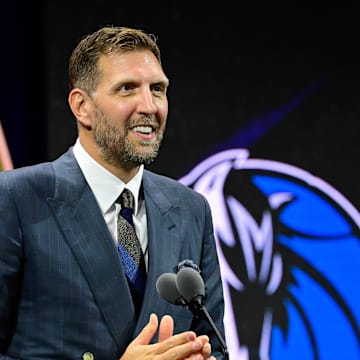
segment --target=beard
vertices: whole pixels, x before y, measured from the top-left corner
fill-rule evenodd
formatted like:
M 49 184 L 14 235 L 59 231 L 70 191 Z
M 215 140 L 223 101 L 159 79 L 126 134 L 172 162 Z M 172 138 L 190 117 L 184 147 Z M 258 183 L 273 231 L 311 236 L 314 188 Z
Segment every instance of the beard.
M 96 109 L 94 127 L 93 126 L 94 139 L 100 151 L 100 155 L 104 161 L 113 166 L 129 169 L 144 164 L 150 164 L 157 158 L 164 134 L 164 129 L 156 133 L 156 140 L 149 140 L 145 139 L 138 143 L 131 142 L 127 136 L 127 133 L 130 125 L 128 121 L 125 125 L 124 131 L 122 134 L 120 127 L 113 123 L 98 109 Z M 141 119 L 141 123 L 152 125 L 155 129 L 160 128 L 158 123 L 153 117 L 145 117 Z

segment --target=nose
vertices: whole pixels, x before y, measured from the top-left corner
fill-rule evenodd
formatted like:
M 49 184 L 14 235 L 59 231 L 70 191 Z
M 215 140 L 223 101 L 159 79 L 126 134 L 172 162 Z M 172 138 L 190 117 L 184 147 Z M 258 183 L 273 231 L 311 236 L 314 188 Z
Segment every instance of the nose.
M 138 111 L 139 113 L 150 114 L 154 114 L 157 112 L 157 108 L 154 96 L 152 93 L 151 89 L 146 88 L 141 91 L 139 95 L 138 107 Z

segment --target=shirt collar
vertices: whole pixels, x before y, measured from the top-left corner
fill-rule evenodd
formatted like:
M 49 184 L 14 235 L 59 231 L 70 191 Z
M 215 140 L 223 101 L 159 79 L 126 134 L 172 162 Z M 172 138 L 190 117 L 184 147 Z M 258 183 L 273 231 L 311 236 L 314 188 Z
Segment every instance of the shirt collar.
M 103 214 L 110 210 L 111 207 L 114 203 L 125 187 L 133 193 L 135 200 L 134 214 L 136 215 L 138 210 L 139 196 L 144 166 L 141 165 L 136 175 L 126 184 L 121 180 L 106 169 L 93 159 L 86 151 L 80 143 L 79 139 L 77 139 L 73 148 L 74 155 L 83 173 L 86 180 L 95 196 Z

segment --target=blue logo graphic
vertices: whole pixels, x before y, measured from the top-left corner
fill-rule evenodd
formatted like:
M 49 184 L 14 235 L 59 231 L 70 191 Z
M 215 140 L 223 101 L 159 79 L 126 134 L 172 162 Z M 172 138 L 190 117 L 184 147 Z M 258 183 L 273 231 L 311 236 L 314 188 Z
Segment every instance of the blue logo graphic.
M 285 164 L 267 160 L 251 159 L 247 150 L 234 149 L 216 154 L 200 164 L 179 181 L 193 188 L 207 197 L 213 212 L 213 221 L 221 266 L 226 300 L 226 311 L 225 315 L 226 335 L 231 360 L 248 359 L 359 359 L 360 329 L 360 290 L 358 285 L 360 249 L 360 214 L 349 201 L 327 183 L 298 168 Z
M 279 162 L 261 159 L 252 159 L 247 149 L 233 146 L 240 143 L 247 147 L 263 134 L 264 126 L 267 130 L 316 89 L 317 84 L 311 86 L 291 102 L 263 119 L 265 123 L 263 127 L 259 118 L 249 127 L 241 132 L 184 176 L 179 181 L 204 195 L 208 200 L 212 209 L 215 234 L 221 267 L 225 298 L 225 324 L 226 338 L 231 360 L 298 360 L 360 359 L 360 289 L 359 285 L 360 267 L 360 215 L 357 209 L 338 191 L 321 179 L 300 168 Z

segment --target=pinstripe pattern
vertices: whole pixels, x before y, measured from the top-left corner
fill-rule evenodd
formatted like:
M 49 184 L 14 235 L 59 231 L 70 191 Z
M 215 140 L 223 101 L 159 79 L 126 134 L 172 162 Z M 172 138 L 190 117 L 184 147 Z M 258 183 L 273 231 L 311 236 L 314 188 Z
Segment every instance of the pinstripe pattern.
M 208 208 L 202 197 L 174 181 L 145 171 L 143 183 L 148 217 L 149 255 L 149 271 L 144 303 L 137 323 L 129 291 L 116 248 L 94 197 L 84 179 L 71 150 L 54 162 L 0 173 L 0 353 L 8 353 L 2 359 L 80 359 L 85 351 L 93 352 L 96 359 L 105 360 L 118 359 L 131 339 L 137 334 L 147 321 L 151 312 L 156 312 L 159 316 L 169 312 L 179 317 L 175 327 L 176 332 L 190 329 L 192 317 L 186 309 L 175 308 L 161 300 L 156 292 L 155 283 L 160 273 L 172 271 L 179 261 L 190 257 L 201 266 L 208 291 L 214 294 L 207 305 L 219 327 L 222 328 L 222 304 L 219 295 L 219 273 L 215 272 L 217 263 L 213 251 L 214 243 L 209 233 L 212 225 Z M 196 322 L 192 324 L 202 333 L 207 332 L 212 337 L 206 324 Z M 13 330 L 17 313 L 16 331 Z M 189 216 L 196 217 L 195 223 Z M 154 193 L 155 188 L 162 189 Z

